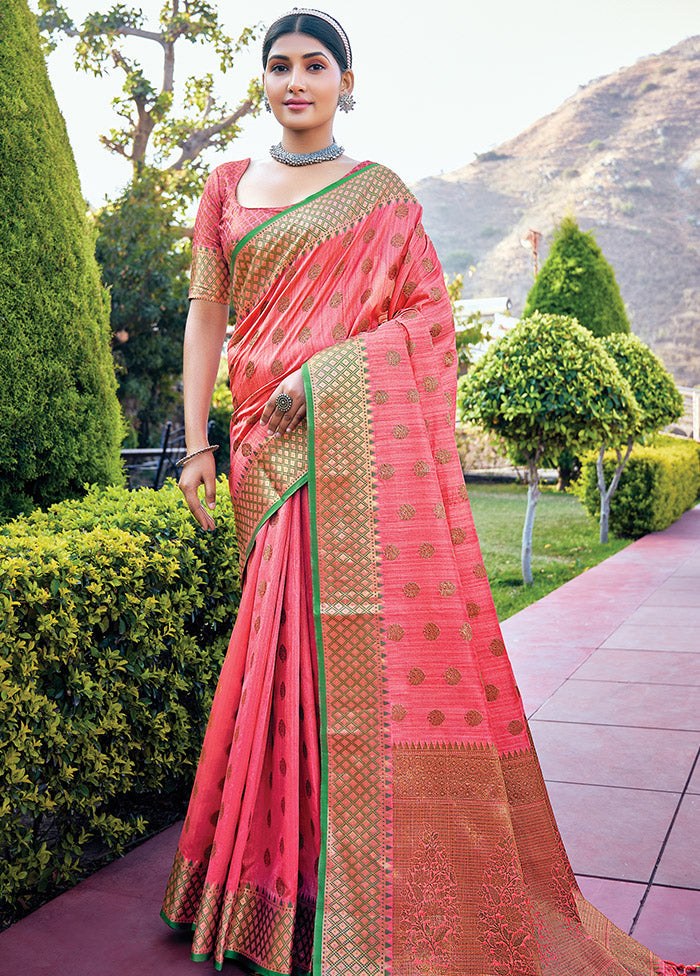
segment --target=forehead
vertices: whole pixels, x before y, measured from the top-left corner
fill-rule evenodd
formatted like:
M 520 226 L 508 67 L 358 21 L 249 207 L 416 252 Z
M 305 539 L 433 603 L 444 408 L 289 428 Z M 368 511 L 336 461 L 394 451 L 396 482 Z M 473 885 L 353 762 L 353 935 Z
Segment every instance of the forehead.
M 334 60 L 332 54 L 320 40 L 305 34 L 295 32 L 282 35 L 273 42 L 268 55 L 268 59 L 278 56 L 284 56 L 289 57 L 321 52 L 330 60 Z

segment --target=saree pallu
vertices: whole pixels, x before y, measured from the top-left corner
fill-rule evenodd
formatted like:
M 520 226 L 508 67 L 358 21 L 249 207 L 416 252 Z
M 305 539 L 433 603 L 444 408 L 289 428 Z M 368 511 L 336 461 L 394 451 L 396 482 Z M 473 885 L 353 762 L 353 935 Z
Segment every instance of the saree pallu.
M 236 329 L 228 355 L 234 397 L 231 480 L 245 579 L 241 608 L 214 704 L 186 822 L 163 906 L 165 920 L 194 927 L 194 957 L 234 958 L 262 973 L 314 972 L 315 976 L 483 976 L 673 973 L 677 971 L 611 924 L 581 896 L 559 836 L 493 607 L 454 441 L 456 366 L 454 330 L 440 266 L 420 221 L 420 207 L 400 180 L 385 168 L 367 163 L 345 179 L 245 233 L 233 249 L 231 275 Z M 277 439 L 257 423 L 263 405 L 282 377 L 303 366 L 309 426 Z

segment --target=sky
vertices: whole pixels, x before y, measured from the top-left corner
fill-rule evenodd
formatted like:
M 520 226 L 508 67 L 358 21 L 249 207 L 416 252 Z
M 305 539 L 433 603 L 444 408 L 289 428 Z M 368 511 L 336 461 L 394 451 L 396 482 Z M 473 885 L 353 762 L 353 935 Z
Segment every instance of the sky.
M 396 170 L 408 183 L 461 168 L 475 156 L 511 138 L 560 105 L 582 85 L 647 56 L 661 52 L 700 31 L 700 0 L 539 0 L 538 4 L 515 0 L 332 0 L 325 8 L 340 20 L 350 37 L 354 58 L 356 108 L 351 114 L 338 114 L 335 135 L 351 157 L 380 161 Z M 66 122 L 86 199 L 97 207 L 129 180 L 130 164 L 104 149 L 97 138 L 117 122 L 110 105 L 122 83 L 116 68 L 97 80 L 74 69 L 72 41 L 64 38 L 49 59 L 49 74 Z M 265 114 L 246 121 L 243 134 L 224 153 L 208 156 L 212 165 L 227 159 L 265 156 L 269 145 L 280 138 L 275 119 Z M 219 4 L 224 28 L 233 35 L 259 21 L 266 25 L 290 8 L 274 0 L 258 0 L 253 4 Z M 249 78 L 260 73 L 260 41 L 222 78 L 219 90 L 235 104 L 245 91 Z M 211 58 L 201 46 L 186 45 L 176 58 L 176 85 L 189 74 L 213 69 Z M 156 82 L 162 70 L 158 46 L 138 38 L 124 41 L 124 53 L 140 61 Z M 63 0 L 68 12 L 77 23 L 90 11 L 107 9 L 107 3 Z M 159 1 L 144 0 L 145 26 L 156 30 Z

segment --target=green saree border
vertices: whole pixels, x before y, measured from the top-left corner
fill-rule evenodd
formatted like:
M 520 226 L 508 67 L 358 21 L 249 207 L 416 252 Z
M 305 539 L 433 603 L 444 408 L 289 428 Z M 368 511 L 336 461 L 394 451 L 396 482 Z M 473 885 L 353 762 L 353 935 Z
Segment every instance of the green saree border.
M 313 946 L 313 972 L 320 976 L 324 911 L 325 907 L 325 883 L 327 859 L 328 817 L 328 736 L 325 657 L 324 659 L 320 605 L 320 587 L 318 549 L 315 436 L 315 420 L 313 394 L 308 364 L 304 362 L 302 369 L 307 408 L 308 454 L 308 495 L 310 520 L 313 612 L 318 668 L 320 714 L 320 736 L 321 794 L 320 799 L 321 839 L 318 876 L 317 901 Z
M 310 533 L 313 603 L 319 679 L 321 778 L 321 839 L 313 953 L 313 976 L 355 976 L 360 967 L 365 976 L 384 976 L 391 956 L 391 760 L 388 723 L 377 527 L 376 476 L 372 445 L 366 346 L 360 337 L 319 351 L 302 369 L 307 400 Z
M 194 923 L 180 923 L 171 921 L 161 908 L 160 915 L 161 919 L 172 929 L 175 931 L 194 931 L 195 927 Z
M 243 969 L 258 976 L 312 976 L 311 972 L 303 970 L 298 967 L 292 967 L 291 974 L 281 972 L 267 968 L 257 963 L 244 954 L 234 950 L 224 950 L 224 959 L 232 960 L 238 962 Z M 216 971 L 222 971 L 223 967 L 222 963 L 214 961 L 214 967 Z
M 367 165 L 357 169 L 336 181 L 308 196 L 301 201 L 288 207 L 259 224 L 251 230 L 236 244 L 231 255 L 230 268 L 232 273 L 239 252 L 255 235 L 276 221 L 315 200 L 351 180 L 355 177 L 378 165 L 377 163 L 368 163 Z
M 246 562 L 253 548 L 258 533 L 267 520 L 301 487 L 309 481 L 309 475 L 307 472 L 294 482 L 264 514 L 252 532 L 245 554 L 243 562 Z

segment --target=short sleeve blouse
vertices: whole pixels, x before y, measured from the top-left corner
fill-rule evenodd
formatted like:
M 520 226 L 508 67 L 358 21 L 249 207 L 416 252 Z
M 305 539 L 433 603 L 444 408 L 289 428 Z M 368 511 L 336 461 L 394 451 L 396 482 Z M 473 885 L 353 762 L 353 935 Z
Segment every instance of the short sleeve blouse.
M 247 233 L 268 217 L 280 212 L 283 208 L 247 208 L 239 205 L 236 194 L 237 184 L 249 165 L 249 158 L 223 164 L 215 169 L 207 180 L 199 206 L 195 223 L 193 239 L 193 254 L 190 281 L 189 297 L 227 304 L 231 299 L 231 256 L 237 242 Z

